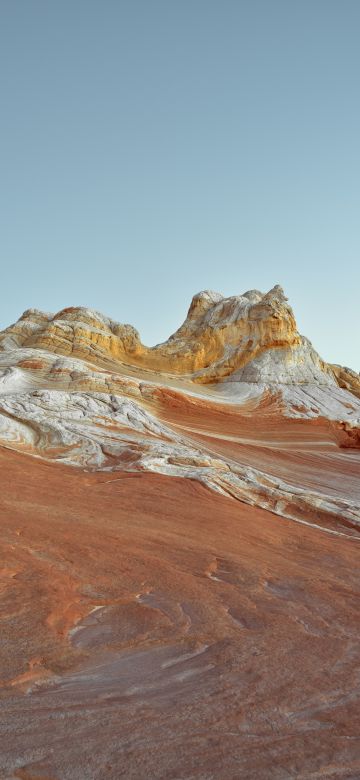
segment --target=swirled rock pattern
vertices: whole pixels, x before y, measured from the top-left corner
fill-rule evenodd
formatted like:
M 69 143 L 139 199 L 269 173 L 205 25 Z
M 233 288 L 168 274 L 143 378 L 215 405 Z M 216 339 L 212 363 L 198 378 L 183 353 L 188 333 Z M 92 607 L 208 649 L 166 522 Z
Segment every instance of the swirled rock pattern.
M 358 777 L 360 770 L 356 725 L 358 717 L 358 560 L 360 536 L 360 376 L 348 368 L 326 364 L 297 329 L 294 313 L 279 285 L 264 295 L 255 289 L 229 299 L 208 290 L 193 297 L 185 323 L 164 343 L 147 349 L 133 326 L 119 323 L 83 307 L 70 307 L 54 315 L 30 309 L 0 335 L 0 452 L 3 526 L 0 576 L 1 670 L 0 766 L 6 778 L 67 780 L 101 778 L 273 778 Z

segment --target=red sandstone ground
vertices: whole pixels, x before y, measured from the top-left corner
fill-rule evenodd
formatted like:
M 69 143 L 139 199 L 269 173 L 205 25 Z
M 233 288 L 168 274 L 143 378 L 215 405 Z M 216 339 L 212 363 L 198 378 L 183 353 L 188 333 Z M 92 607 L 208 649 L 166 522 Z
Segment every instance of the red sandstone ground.
M 0 777 L 27 780 L 96 780 L 125 778 L 131 780 L 200 780 L 348 778 L 360 778 L 359 647 L 359 540 L 304 526 L 212 492 L 198 482 L 153 474 L 89 473 L 0 449 L 1 498 L 1 664 Z
M 240 406 L 215 403 L 210 400 L 187 396 L 174 390 L 159 388 L 154 394 L 154 403 L 148 407 L 163 421 L 170 424 L 181 433 L 187 432 L 192 440 L 213 455 L 220 455 L 261 470 L 266 474 L 277 476 L 293 485 L 360 502 L 360 442 L 352 439 L 352 432 L 346 433 L 341 424 L 321 417 L 314 419 L 289 418 L 281 414 L 275 399 L 264 400 L 257 405 L 249 403 Z

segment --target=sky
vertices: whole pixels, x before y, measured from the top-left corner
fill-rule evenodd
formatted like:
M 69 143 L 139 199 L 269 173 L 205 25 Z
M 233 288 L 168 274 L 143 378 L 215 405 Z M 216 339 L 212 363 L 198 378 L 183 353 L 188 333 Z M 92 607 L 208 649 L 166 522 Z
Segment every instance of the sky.
M 308 337 L 324 359 L 360 370 L 359 338 L 360 226 L 360 2 L 354 0 L 39 0 L 0 0 L 0 329 L 15 321 L 27 307 L 56 312 L 66 306 L 83 305 L 135 326 L 147 346 L 164 340 L 182 323 L 194 293 L 209 288 L 229 296 L 255 288 L 265 292 L 278 282 L 283 286 L 295 313 L 300 331 Z

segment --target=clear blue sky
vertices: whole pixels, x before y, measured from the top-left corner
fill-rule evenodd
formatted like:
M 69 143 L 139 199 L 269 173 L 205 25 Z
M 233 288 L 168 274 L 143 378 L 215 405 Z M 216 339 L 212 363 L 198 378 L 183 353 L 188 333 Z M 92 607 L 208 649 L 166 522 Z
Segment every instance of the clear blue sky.
M 1 328 L 13 321 L 29 306 L 54 311 L 69 305 L 87 305 L 137 327 L 147 345 L 163 340 L 182 322 L 193 293 L 209 287 L 230 296 L 254 287 L 265 291 L 277 283 L 284 285 L 301 328 L 324 358 L 360 369 L 359 341 L 360 223 L 360 4 L 359 0 L 53 0 L 0 0 L 0 190 Z

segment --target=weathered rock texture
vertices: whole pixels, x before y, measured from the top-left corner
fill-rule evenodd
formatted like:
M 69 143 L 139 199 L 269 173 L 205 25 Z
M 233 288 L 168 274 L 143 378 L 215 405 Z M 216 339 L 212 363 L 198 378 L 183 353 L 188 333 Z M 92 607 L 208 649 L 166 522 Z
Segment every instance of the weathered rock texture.
M 360 496 L 360 377 L 353 370 L 323 363 L 308 340 L 298 334 L 294 315 L 280 286 L 264 295 L 255 290 L 227 299 L 206 291 L 194 296 L 185 322 L 168 341 L 153 348 L 143 346 L 136 330 L 84 308 L 67 308 L 55 315 L 29 310 L 0 336 L 0 449 L 2 525 L 0 579 L 1 660 L 0 777 L 33 780 L 135 779 L 232 780 L 236 778 L 355 778 L 360 777 L 358 675 Z
M 138 332 L 130 325 L 117 323 L 97 312 L 79 307 L 66 308 L 54 316 L 31 309 L 25 312 L 17 323 L 2 333 L 1 341 L 5 349 L 15 345 L 93 361 L 101 365 L 122 362 L 162 373 L 167 372 L 189 377 L 192 381 L 208 383 L 216 382 L 236 374 L 236 380 L 255 382 L 292 383 L 316 382 L 322 384 L 337 384 L 343 386 L 346 381 L 355 387 L 356 383 L 339 375 L 350 370 L 327 366 L 319 357 L 308 340 L 299 335 L 294 316 L 281 287 L 277 285 L 265 295 L 256 290 L 249 291 L 240 296 L 225 298 L 216 292 L 204 291 L 194 296 L 185 323 L 164 343 L 149 349 L 142 344 Z

